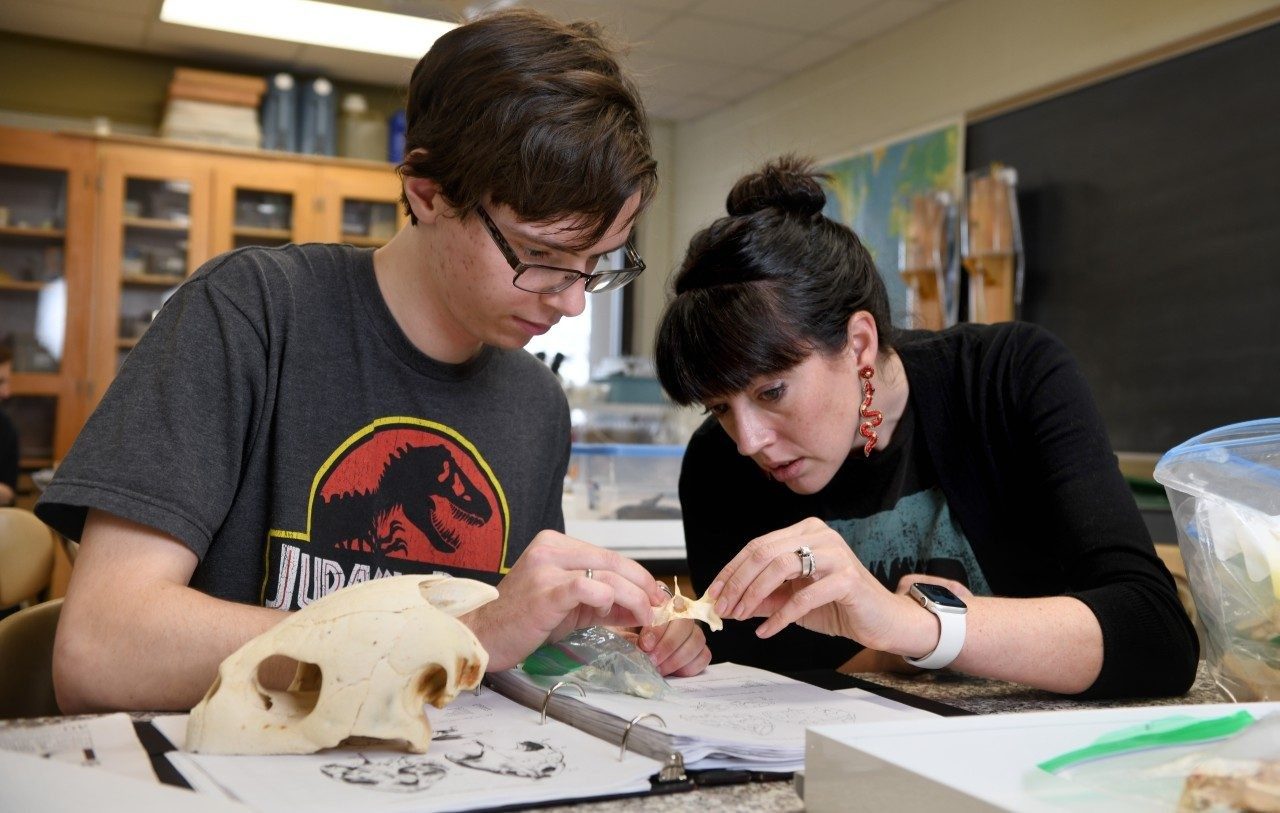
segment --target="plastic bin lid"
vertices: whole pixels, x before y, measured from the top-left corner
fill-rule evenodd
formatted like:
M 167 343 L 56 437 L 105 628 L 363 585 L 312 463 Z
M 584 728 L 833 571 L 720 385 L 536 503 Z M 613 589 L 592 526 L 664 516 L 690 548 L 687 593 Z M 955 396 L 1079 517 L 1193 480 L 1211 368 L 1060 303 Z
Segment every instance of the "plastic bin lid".
M 571 448 L 571 454 L 634 457 L 682 457 L 686 448 L 681 445 L 641 444 L 612 444 L 572 443 Z
M 1198 435 L 1175 447 L 1162 456 L 1154 471 L 1154 478 L 1168 489 L 1203 498 L 1217 498 L 1243 504 L 1270 515 L 1280 515 L 1280 418 L 1268 418 L 1220 427 Z

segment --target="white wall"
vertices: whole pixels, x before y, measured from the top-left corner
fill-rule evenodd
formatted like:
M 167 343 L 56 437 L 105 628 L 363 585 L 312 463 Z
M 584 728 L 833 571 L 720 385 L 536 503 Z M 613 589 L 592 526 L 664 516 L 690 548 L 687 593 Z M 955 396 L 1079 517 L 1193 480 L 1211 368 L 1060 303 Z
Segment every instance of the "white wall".
M 675 126 L 668 122 L 652 122 L 651 127 L 651 142 L 658 165 L 659 185 L 655 198 L 646 211 L 637 227 L 638 233 L 637 249 L 646 262 L 646 272 L 633 283 L 633 355 L 647 356 L 652 353 L 653 335 L 665 297 L 667 278 L 684 252 L 677 253 L 673 236 L 675 208 L 674 201 L 674 182 L 677 177 L 675 154 Z
M 952 0 L 934 11 L 738 103 L 694 121 L 655 130 L 662 190 L 646 220 L 644 247 L 649 266 L 638 294 L 636 350 L 647 352 L 663 300 L 667 278 L 694 232 L 722 213 L 726 194 L 736 178 L 773 156 L 790 150 L 822 159 L 838 157 L 963 114 L 1279 7 L 1275 0 Z

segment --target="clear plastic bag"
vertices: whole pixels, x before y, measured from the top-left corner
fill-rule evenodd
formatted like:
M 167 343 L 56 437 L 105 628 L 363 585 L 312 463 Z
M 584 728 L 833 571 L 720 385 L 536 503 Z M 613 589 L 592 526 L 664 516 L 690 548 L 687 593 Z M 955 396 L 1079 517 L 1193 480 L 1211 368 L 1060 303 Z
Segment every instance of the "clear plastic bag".
M 1165 454 L 1155 469 L 1155 478 L 1167 488 L 1190 588 L 1203 632 L 1205 658 L 1209 673 L 1233 701 L 1280 700 L 1280 418 L 1221 427 L 1187 441 Z
M 1253 775 L 1268 761 L 1280 760 L 1280 711 L 1263 717 L 1232 736 L 1201 739 L 1157 736 L 1107 755 L 1060 760 L 1066 764 L 1051 771 L 1038 768 L 1027 778 L 1027 789 L 1038 798 L 1073 809 L 1086 807 L 1094 813 L 1159 811 L 1228 810 L 1255 809 L 1224 804 L 1204 807 L 1196 794 L 1204 784 L 1221 786 L 1220 776 Z M 1176 726 L 1180 721 L 1194 725 L 1196 721 L 1186 717 L 1161 720 L 1148 725 Z M 1141 726 L 1114 733 L 1116 737 L 1142 738 Z M 1105 738 L 1083 751 L 1106 752 L 1097 747 Z M 1230 799 L 1229 792 L 1215 790 L 1224 802 Z M 1187 793 L 1189 777 L 1193 777 L 1190 784 L 1198 791 Z M 1226 717 L 1216 721 L 1198 721 L 1226 723 Z
M 521 668 L 540 684 L 549 687 L 560 681 L 576 683 L 589 690 L 601 690 L 629 694 L 644 698 L 662 698 L 669 686 L 646 655 L 629 638 L 602 625 L 577 630 L 558 642 L 542 645 L 521 664 Z

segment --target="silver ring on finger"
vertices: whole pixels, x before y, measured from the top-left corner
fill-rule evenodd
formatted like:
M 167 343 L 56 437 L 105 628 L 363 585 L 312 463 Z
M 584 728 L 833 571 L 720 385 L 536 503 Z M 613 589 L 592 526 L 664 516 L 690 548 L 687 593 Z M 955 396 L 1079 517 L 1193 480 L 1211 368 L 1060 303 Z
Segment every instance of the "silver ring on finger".
M 585 575 L 586 579 L 591 580 L 594 576 L 594 570 L 588 567 L 585 571 Z
M 816 572 L 816 560 L 814 554 L 808 546 L 802 546 L 793 551 L 799 559 L 800 570 L 798 578 L 809 578 Z

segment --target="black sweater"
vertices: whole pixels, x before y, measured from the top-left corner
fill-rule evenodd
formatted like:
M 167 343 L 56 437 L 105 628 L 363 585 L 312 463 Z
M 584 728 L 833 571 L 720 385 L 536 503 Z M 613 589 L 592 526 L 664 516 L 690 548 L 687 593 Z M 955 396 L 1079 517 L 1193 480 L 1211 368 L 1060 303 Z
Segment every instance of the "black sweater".
M 1083 695 L 1097 697 L 1155 696 L 1185 693 L 1194 680 L 1199 652 L 1196 633 L 1181 606 L 1171 576 L 1158 557 L 1131 494 L 1120 473 L 1100 415 L 1083 378 L 1064 346 L 1044 330 L 1025 322 L 993 326 L 963 325 L 937 333 L 903 333 L 896 348 L 903 362 L 926 447 L 951 512 L 961 526 L 995 595 L 1011 597 L 1074 596 L 1097 616 L 1103 636 L 1103 664 L 1097 680 Z M 806 518 L 813 503 L 762 477 L 752 461 L 739 455 L 726 433 L 711 418 L 691 438 L 679 480 L 688 558 L 695 589 L 701 594 L 723 566 L 751 539 Z M 792 627 L 764 642 L 753 635 L 759 620 L 732 622 L 709 640 L 715 658 L 784 671 L 836 667 L 858 650 L 858 644 Z

